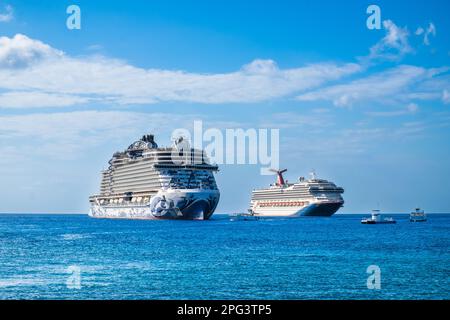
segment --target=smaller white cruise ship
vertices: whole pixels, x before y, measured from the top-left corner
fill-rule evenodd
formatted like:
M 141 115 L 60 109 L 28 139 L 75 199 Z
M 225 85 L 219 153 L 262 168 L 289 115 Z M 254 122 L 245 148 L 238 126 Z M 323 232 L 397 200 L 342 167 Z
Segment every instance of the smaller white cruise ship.
M 344 189 L 335 185 L 334 183 L 323 179 L 318 179 L 313 171 L 309 180 L 300 176 L 298 183 L 289 183 L 283 179 L 283 174 L 287 169 L 283 170 L 271 170 L 277 174 L 277 182 L 266 189 L 259 189 L 253 190 L 250 206 L 249 213 L 256 216 L 267 217 L 286 217 L 309 216 L 331 216 L 343 206 L 344 201 L 341 195 L 344 191 Z

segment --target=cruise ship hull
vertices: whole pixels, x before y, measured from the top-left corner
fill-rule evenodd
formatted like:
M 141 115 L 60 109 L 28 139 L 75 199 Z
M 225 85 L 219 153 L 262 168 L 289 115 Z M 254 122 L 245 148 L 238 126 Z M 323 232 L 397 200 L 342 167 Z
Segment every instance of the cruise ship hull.
M 110 205 L 101 205 L 95 202 L 91 207 L 89 215 L 96 218 L 111 218 L 134 219 L 144 219 L 148 220 L 165 219 L 196 220 L 208 220 L 213 213 L 219 201 L 220 195 L 218 190 L 189 189 L 185 190 L 181 189 L 174 189 L 172 190 L 161 190 L 155 195 L 151 197 L 149 203 L 134 204 L 130 203 Z
M 300 215 L 303 216 L 330 216 L 337 212 L 339 209 L 343 204 L 344 203 L 321 203 L 313 204 L 302 210 L 301 209 Z
M 319 202 L 317 203 L 313 203 L 306 206 L 298 207 L 268 207 L 258 208 L 252 212 L 255 216 L 266 217 L 289 217 L 312 216 L 323 216 L 325 217 L 330 216 L 337 212 L 344 202 L 325 202 L 321 203 Z

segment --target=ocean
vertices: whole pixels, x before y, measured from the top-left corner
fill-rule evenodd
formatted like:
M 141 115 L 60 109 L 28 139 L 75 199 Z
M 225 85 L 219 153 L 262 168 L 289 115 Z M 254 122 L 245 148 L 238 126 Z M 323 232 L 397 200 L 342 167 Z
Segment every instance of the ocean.
M 427 223 L 410 223 L 407 215 L 393 215 L 398 223 L 394 225 L 362 225 L 359 220 L 364 216 L 337 214 L 329 218 L 268 219 L 256 221 L 230 221 L 227 215 L 215 214 L 210 221 L 153 221 L 93 219 L 83 215 L 58 215 L 0 214 L 0 299 L 450 299 L 450 214 L 430 215 Z

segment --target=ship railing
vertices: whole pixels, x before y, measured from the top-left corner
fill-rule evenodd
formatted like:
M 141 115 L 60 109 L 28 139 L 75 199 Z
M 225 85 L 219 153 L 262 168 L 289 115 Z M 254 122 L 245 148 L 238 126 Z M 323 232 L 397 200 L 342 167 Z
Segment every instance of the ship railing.
M 127 207 L 131 206 L 135 207 L 136 206 L 140 206 L 145 207 L 143 206 L 148 206 L 149 202 L 150 201 L 145 202 L 131 202 L 113 203 L 109 203 L 99 204 L 103 206 L 118 207 Z

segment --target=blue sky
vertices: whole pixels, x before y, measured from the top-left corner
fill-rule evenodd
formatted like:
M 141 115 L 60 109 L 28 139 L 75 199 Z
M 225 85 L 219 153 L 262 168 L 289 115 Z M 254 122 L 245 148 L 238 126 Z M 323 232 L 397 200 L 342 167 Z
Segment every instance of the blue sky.
M 281 166 L 288 168 L 287 177 L 291 181 L 315 168 L 320 177 L 330 179 L 345 188 L 345 212 L 365 212 L 377 206 L 386 211 L 406 212 L 419 205 L 431 212 L 450 212 L 450 160 L 450 43 L 448 14 L 450 7 L 449 1 L 344 1 L 194 1 L 0 1 L 0 190 L 0 212 L 88 212 L 87 196 L 98 191 L 99 174 L 113 152 L 122 149 L 145 132 L 155 132 L 159 144 L 168 144 L 172 129 L 192 126 L 194 120 L 203 120 L 205 128 L 280 128 Z M 223 165 L 217 177 L 222 196 L 218 212 L 242 211 L 247 208 L 252 188 L 268 185 L 275 177 L 260 175 L 258 165 Z M 380 6 L 383 25 L 380 30 L 368 30 L 366 9 L 371 3 Z M 68 30 L 66 8 L 73 3 L 81 7 L 81 30 Z

